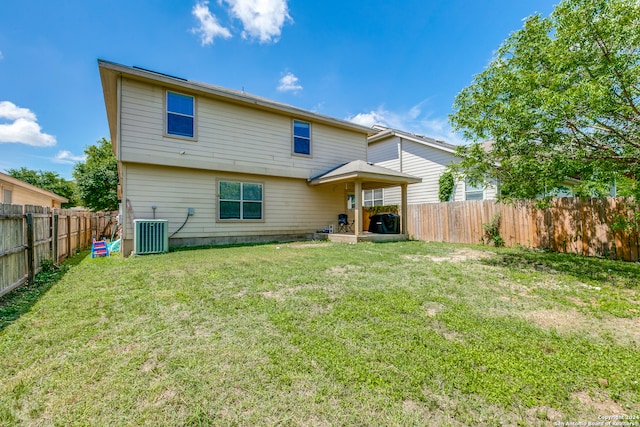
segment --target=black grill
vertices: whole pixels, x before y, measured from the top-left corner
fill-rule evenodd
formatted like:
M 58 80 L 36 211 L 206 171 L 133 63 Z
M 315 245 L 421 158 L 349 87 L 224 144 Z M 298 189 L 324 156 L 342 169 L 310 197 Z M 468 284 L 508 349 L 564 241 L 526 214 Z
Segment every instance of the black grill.
M 370 217 L 370 222 L 368 230 L 369 232 L 383 234 L 400 234 L 400 216 L 394 213 L 379 213 L 381 214 L 376 214 Z

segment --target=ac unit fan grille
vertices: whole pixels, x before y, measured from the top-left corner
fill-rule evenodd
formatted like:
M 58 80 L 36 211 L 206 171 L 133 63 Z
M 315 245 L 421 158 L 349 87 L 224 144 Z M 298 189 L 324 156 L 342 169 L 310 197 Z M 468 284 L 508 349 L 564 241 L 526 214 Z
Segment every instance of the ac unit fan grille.
M 134 254 L 136 255 L 162 253 L 168 252 L 168 220 L 134 220 Z

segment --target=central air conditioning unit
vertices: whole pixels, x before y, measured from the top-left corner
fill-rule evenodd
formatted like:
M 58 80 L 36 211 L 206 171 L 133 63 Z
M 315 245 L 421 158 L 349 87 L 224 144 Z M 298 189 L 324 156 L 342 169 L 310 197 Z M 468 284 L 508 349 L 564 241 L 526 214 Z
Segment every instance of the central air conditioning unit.
M 169 251 L 168 220 L 159 220 L 137 219 L 133 221 L 134 225 L 134 246 L 133 255 L 164 253 Z

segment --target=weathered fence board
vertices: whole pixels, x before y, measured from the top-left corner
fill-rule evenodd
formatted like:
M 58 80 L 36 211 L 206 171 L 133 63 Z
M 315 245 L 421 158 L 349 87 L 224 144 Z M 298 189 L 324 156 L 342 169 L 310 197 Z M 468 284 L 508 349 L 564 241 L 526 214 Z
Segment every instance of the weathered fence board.
M 5 204 L 0 204 L 0 295 L 8 292 L 25 283 L 27 279 L 26 256 L 26 248 L 24 231 L 24 221 L 23 217 L 22 206 Z
M 637 262 L 640 256 L 640 238 L 637 227 L 624 229 L 613 226 L 623 218 L 632 223 L 636 220 L 636 205 L 633 200 L 622 198 L 610 198 L 581 200 L 577 198 L 560 198 L 552 200 L 550 207 L 545 209 L 536 208 L 535 202 L 516 202 L 512 204 L 503 204 L 492 201 L 476 201 L 409 205 L 406 217 L 408 233 L 415 239 L 456 243 L 483 243 L 484 230 L 482 225 L 490 222 L 495 214 L 500 213 L 500 234 L 507 246 L 521 245 L 527 247 L 548 249 L 554 251 L 580 254 L 588 256 L 601 256 Z

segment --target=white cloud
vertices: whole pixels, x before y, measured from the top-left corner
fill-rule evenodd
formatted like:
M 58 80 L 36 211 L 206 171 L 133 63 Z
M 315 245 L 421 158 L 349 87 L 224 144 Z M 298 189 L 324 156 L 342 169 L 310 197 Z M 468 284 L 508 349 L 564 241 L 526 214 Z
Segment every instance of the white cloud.
M 390 126 L 385 124 L 386 120 L 385 121 L 384 115 L 379 112 L 371 111 L 367 113 L 359 113 L 351 117 L 347 118 L 347 120 L 360 125 L 368 127 L 372 127 L 377 124 L 388 126 Z
M 201 42 L 202 46 L 210 45 L 216 37 L 228 38 L 232 37 L 231 32 L 226 28 L 220 25 L 215 15 L 212 14 L 208 7 L 209 2 L 206 0 L 201 2 L 196 3 L 192 10 L 192 14 L 195 16 L 199 23 L 199 27 L 190 29 L 192 32 L 200 35 Z
M 0 60 L 4 59 L 4 56 L 1 50 L 0 52 Z
M 261 43 L 270 42 L 277 42 L 281 34 L 282 27 L 286 21 L 293 21 L 288 12 L 287 0 L 225 0 L 223 1 L 231 7 L 231 14 L 242 22 L 244 29 L 242 33 L 242 38 L 253 38 L 258 39 Z
M 466 144 L 466 141 L 454 132 L 449 123 L 447 118 L 432 117 L 430 112 L 423 112 L 423 107 L 428 101 L 423 101 L 418 104 L 413 106 L 408 111 L 391 111 L 382 106 L 368 112 L 358 114 L 351 116 L 345 119 L 364 126 L 371 127 L 376 124 L 396 129 L 407 132 L 415 133 L 451 144 L 458 145 Z
M 299 84 L 298 79 L 294 74 L 289 72 L 281 78 L 278 85 L 277 90 L 283 92 L 289 91 L 294 92 L 298 92 L 304 88 Z
M 225 8 L 232 19 L 237 19 L 241 21 L 243 28 L 241 35 L 243 39 L 257 39 L 260 43 L 277 42 L 281 34 L 282 28 L 287 21 L 293 21 L 288 12 L 287 0 L 217 0 L 218 5 Z M 232 31 L 221 24 L 209 8 L 209 0 L 198 0 L 191 12 L 199 23 L 198 27 L 192 28 L 191 32 L 199 34 L 202 46 L 211 45 L 216 37 L 232 38 Z
M 56 140 L 54 136 L 42 132 L 41 128 L 37 122 L 36 115 L 28 109 L 19 107 L 8 101 L 0 101 L 0 121 L 10 121 L 10 123 L 0 123 L 0 143 L 19 143 L 41 147 L 52 146 L 56 144 Z
M 53 162 L 57 163 L 68 164 L 74 164 L 77 162 L 81 162 L 87 160 L 85 155 L 80 156 L 74 155 L 68 150 L 63 150 L 59 151 L 53 159 Z
M 36 115 L 28 109 L 26 108 L 17 107 L 16 105 L 8 101 L 2 101 L 0 104 L 0 119 L 15 120 L 22 118 L 31 121 L 36 121 Z

